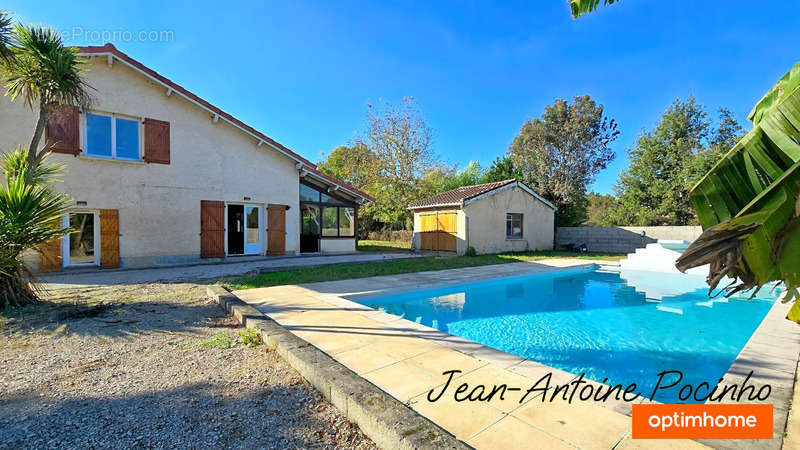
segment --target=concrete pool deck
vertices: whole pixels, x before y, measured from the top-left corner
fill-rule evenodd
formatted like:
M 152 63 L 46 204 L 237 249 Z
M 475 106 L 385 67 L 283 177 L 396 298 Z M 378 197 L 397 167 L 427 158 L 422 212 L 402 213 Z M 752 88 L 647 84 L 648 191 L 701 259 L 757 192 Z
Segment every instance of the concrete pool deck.
M 236 291 L 235 295 L 256 308 L 298 337 L 318 348 L 357 374 L 475 448 L 515 447 L 582 448 L 703 448 L 703 443 L 685 440 L 632 440 L 631 435 L 630 403 L 620 402 L 542 402 L 541 396 L 528 396 L 520 402 L 527 388 L 548 373 L 552 373 L 552 384 L 564 384 L 576 379 L 575 375 L 506 353 L 391 315 L 358 304 L 342 297 L 371 293 L 400 290 L 524 274 L 551 272 L 566 267 L 594 264 L 598 262 L 554 258 L 533 263 L 518 263 L 327 282 L 295 286 L 282 286 Z M 454 401 L 453 392 L 460 383 L 468 383 L 470 391 L 478 385 L 486 385 L 486 393 L 495 385 L 505 384 L 510 387 L 521 387 L 521 391 L 507 392 L 503 400 L 497 395 L 490 401 Z M 454 376 L 448 392 L 435 402 L 428 401 L 427 394 L 433 389 L 440 390 L 448 379 L 441 373 L 448 370 L 461 370 Z M 771 448 L 781 447 L 779 434 L 776 440 L 759 442 Z M 791 394 L 791 385 L 783 411 L 788 411 Z M 765 339 L 773 335 L 769 325 Z M 737 442 L 726 441 L 722 448 Z M 717 447 L 714 441 L 705 441 L 710 445 Z M 588 382 L 596 387 L 603 386 L 598 383 Z

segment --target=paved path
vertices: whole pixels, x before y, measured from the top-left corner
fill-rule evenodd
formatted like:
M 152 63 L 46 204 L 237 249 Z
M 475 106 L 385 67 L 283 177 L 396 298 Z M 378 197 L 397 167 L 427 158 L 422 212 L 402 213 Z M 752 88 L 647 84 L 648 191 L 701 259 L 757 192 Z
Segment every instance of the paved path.
M 342 263 L 366 262 L 418 257 L 423 255 L 397 252 L 399 253 L 361 253 L 355 254 L 288 257 L 237 263 L 205 264 L 201 265 L 128 270 L 98 271 L 75 273 L 66 272 L 38 277 L 45 289 L 57 289 L 106 285 L 146 283 L 160 281 L 172 282 L 205 279 L 213 279 L 258 271 L 272 271 Z

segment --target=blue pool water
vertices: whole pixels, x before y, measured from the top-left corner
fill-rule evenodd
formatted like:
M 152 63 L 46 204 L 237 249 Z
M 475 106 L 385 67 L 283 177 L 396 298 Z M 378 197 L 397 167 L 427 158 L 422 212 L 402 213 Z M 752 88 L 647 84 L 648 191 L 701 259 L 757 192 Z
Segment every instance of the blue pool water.
M 707 382 L 713 386 L 727 370 L 766 314 L 778 295 L 767 291 L 750 300 L 743 296 L 726 299 L 709 299 L 703 277 L 645 272 L 613 272 L 584 267 L 575 269 L 377 296 L 353 298 L 357 302 L 488 346 L 576 374 L 585 373 L 587 378 L 613 385 L 636 383 L 643 395 L 649 397 L 660 371 L 679 370 L 685 375 L 681 384 Z M 655 397 L 662 402 L 678 402 L 676 388 Z

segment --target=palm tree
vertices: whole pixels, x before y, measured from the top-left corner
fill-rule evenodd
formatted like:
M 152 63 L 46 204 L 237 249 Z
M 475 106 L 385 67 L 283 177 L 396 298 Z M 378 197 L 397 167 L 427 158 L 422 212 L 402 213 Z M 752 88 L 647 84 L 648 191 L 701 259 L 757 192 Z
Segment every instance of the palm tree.
M 58 168 L 48 164 L 44 158 L 36 169 L 32 168 L 27 164 L 28 151 L 24 147 L 20 147 L 15 151 L 5 156 L 2 165 L 6 181 L 5 185 L 0 184 L 0 310 L 10 306 L 23 306 L 38 300 L 37 289 L 29 270 L 22 261 L 21 257 L 25 252 L 36 249 L 45 242 L 62 237 L 71 230 L 61 226 L 61 219 L 66 212 L 69 204 L 69 196 L 52 192 L 48 185 L 54 175 L 58 172 Z
M 0 60 L 7 61 L 12 57 L 12 45 L 11 32 L 12 20 L 10 15 L 4 11 L 0 11 Z
M 620 0 L 569 0 L 570 5 L 573 18 L 577 19 L 580 16 L 584 14 L 590 13 L 597 9 L 601 3 L 605 5 L 610 5 Z
M 4 66 L 4 77 L 6 81 L 6 93 L 13 101 L 20 97 L 32 110 L 38 101 L 39 113 L 35 130 L 28 148 L 28 162 L 34 170 L 41 161 L 52 143 L 46 143 L 45 148 L 40 151 L 39 147 L 48 118 L 54 107 L 61 104 L 78 106 L 85 109 L 89 105 L 91 98 L 89 93 L 92 88 L 87 84 L 83 76 L 85 63 L 75 47 L 65 47 L 59 34 L 52 29 L 39 26 L 16 24 L 11 34 L 13 42 L 12 57 Z

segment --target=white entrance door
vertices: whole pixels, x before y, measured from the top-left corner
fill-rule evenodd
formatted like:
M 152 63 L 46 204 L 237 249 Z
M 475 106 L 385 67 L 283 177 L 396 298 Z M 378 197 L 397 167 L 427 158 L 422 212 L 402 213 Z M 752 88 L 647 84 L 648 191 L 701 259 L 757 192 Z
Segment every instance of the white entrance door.
M 245 205 L 245 246 L 244 250 L 245 254 L 262 254 L 262 212 L 262 208 L 258 206 L 253 206 Z

